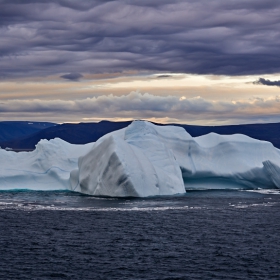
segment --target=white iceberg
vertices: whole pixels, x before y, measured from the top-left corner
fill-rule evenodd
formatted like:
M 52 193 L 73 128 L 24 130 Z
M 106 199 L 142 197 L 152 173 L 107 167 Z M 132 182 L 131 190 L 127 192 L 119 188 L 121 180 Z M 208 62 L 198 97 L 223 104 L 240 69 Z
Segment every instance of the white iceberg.
M 268 142 L 256 140 L 244 135 L 235 135 L 223 136 L 212 133 L 199 137 L 193 138 L 182 128 L 174 126 L 157 126 L 145 121 L 135 121 L 126 128 L 104 136 L 97 141 L 90 152 L 79 159 L 78 169 L 71 171 L 70 189 L 76 191 L 92 195 L 113 196 L 138 196 L 142 197 L 156 195 L 168 195 L 184 193 L 186 189 L 239 189 L 276 188 L 280 186 L 280 151 Z
M 60 139 L 48 140 L 41 140 L 34 151 L 17 153 L 0 149 L 0 189 L 62 190 L 66 189 L 92 195 L 122 197 L 130 196 L 141 197 L 160 195 L 171 195 L 185 193 L 185 189 L 235 189 L 280 188 L 280 151 L 268 142 L 256 140 L 244 135 L 230 135 L 224 136 L 212 133 L 194 138 L 189 135 L 183 128 L 175 126 L 159 126 L 143 121 L 135 121 L 126 128 L 108 134 L 100 138 L 97 142 L 84 145 L 72 145 Z

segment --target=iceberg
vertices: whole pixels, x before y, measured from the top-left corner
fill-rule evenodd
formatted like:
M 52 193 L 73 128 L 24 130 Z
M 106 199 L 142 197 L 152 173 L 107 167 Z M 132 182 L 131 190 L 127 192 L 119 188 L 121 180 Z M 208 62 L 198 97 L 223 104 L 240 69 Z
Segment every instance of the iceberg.
M 143 121 L 135 121 L 130 125 L 123 129 L 104 136 L 95 143 L 89 153 L 79 158 L 78 168 L 72 171 L 70 177 L 70 189 L 76 191 L 92 195 L 103 196 L 114 196 L 118 197 L 133 196 L 141 197 L 159 195 L 169 195 L 185 193 L 185 189 L 241 189 L 278 188 L 280 184 L 280 151 L 269 142 L 256 140 L 244 135 L 220 135 L 213 133 L 194 138 L 181 127 L 171 126 L 159 126 Z
M 280 188 L 280 150 L 276 149 L 271 143 L 254 139 L 241 134 L 229 135 L 220 135 L 213 133 L 198 137 L 193 137 L 182 128 L 175 126 L 160 126 L 144 121 L 134 121 L 128 127 L 105 135 L 95 142 L 84 145 L 74 145 L 57 138 L 49 141 L 41 140 L 34 151 L 17 153 L 10 151 L 0 150 L 0 190 L 7 189 L 58 190 L 65 189 L 95 196 L 128 197 L 145 197 L 150 196 L 183 194 L 186 190 L 215 189 L 267 189 Z

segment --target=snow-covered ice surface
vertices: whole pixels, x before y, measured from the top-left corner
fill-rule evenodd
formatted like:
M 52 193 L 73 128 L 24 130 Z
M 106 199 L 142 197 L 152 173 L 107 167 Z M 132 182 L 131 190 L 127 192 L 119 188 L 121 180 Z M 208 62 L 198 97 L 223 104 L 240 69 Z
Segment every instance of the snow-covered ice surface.
M 0 190 L 16 189 L 55 190 L 67 189 L 91 195 L 101 196 L 125 197 L 130 196 L 139 197 L 180 194 L 185 193 L 185 189 L 275 189 L 280 188 L 280 151 L 268 142 L 256 140 L 244 135 L 232 135 L 222 136 L 214 133 L 194 138 L 189 135 L 183 128 L 172 126 L 157 126 L 151 123 L 143 121 L 135 121 L 126 128 L 108 134 L 100 138 L 97 142 L 84 145 L 72 145 L 60 139 L 40 141 L 33 152 L 14 153 L 10 151 L 0 150 Z

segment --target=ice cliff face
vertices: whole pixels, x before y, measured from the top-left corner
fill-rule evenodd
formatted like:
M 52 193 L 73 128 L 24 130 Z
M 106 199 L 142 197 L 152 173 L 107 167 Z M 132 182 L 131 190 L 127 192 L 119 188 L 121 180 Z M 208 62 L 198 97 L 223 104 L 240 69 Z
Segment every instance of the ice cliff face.
M 243 135 L 222 136 L 213 133 L 193 139 L 183 128 L 171 126 L 158 126 L 142 121 L 135 121 L 125 129 L 106 135 L 97 141 L 90 152 L 79 159 L 78 169 L 71 172 L 70 187 L 73 190 L 93 195 L 118 196 L 138 196 L 142 197 L 156 195 L 169 195 L 179 193 L 184 193 L 186 189 L 242 189 L 265 188 L 276 188 L 280 186 L 280 151 L 268 142 L 256 140 Z
M 138 196 L 143 197 L 157 195 L 168 195 L 185 192 L 183 181 L 179 164 L 176 160 L 173 151 L 162 141 L 164 128 L 158 130 L 155 126 L 145 122 L 134 122 L 132 125 L 118 132 L 114 132 L 99 139 L 89 153 L 79 159 L 79 169 L 71 172 L 71 189 L 84 193 L 93 195 L 114 196 L 124 197 L 125 196 Z
M 59 139 L 40 141 L 34 152 L 16 153 L 0 149 L 0 189 L 30 189 L 43 190 L 68 189 L 92 195 L 122 197 L 129 196 L 142 197 L 158 195 L 170 195 L 184 193 L 186 189 L 242 189 L 265 188 L 280 188 L 280 151 L 268 142 L 256 140 L 243 135 L 235 135 L 223 136 L 212 133 L 193 139 L 183 128 L 172 126 L 158 126 L 142 121 L 136 121 L 124 129 L 113 132 L 102 137 L 95 143 L 84 145 L 73 145 Z

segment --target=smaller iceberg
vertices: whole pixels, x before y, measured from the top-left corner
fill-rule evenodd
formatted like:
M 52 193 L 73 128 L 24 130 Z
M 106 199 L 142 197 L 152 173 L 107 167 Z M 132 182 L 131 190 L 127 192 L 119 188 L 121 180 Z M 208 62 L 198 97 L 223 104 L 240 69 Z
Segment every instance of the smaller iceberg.
M 93 144 L 79 145 L 73 145 L 58 138 L 50 140 L 42 140 L 36 145 L 36 149 L 31 152 L 22 152 L 18 153 L 11 151 L 0 149 L 0 190 L 20 189 L 39 190 L 58 190 L 69 189 L 69 176 L 71 171 L 77 167 L 78 159 L 81 155 L 86 154 Z

